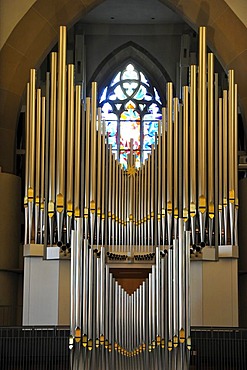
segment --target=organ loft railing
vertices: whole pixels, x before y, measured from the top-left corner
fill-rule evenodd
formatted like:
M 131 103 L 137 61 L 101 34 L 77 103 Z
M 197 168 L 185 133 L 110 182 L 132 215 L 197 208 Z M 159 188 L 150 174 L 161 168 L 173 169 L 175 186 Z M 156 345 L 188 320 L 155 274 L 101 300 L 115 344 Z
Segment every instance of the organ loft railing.
M 129 361 L 135 368 L 137 354 L 141 360 L 149 353 L 157 353 L 158 361 L 169 362 L 169 354 L 180 348 L 181 355 L 176 363 L 185 366 L 191 345 L 190 334 L 190 259 L 203 248 L 217 251 L 219 245 L 237 245 L 238 191 L 237 154 L 237 87 L 234 81 L 234 70 L 229 70 L 229 88 L 220 96 L 218 86 L 218 77 L 214 70 L 214 55 L 206 52 L 206 27 L 200 27 L 199 66 L 190 65 L 190 86 L 184 86 L 182 102 L 174 96 L 172 83 L 167 83 L 167 106 L 163 108 L 163 115 L 151 153 L 139 169 L 135 168 L 133 149 L 129 153 L 127 171 L 117 161 L 108 142 L 106 129 L 97 106 L 97 83 L 92 83 L 91 96 L 81 101 L 81 86 L 74 86 L 74 64 L 66 65 L 66 27 L 60 27 L 59 53 L 51 52 L 51 68 L 47 76 L 45 97 L 36 86 L 35 69 L 30 71 L 30 81 L 27 85 L 25 211 L 25 245 L 45 245 L 47 258 L 52 251 L 71 251 L 71 334 L 69 343 L 75 363 L 84 363 L 91 352 L 103 350 L 115 361 Z M 128 295 L 115 279 L 108 266 L 112 261 L 137 262 L 151 260 L 153 264 L 148 278 L 132 295 Z M 167 355 L 160 355 L 162 349 L 168 349 Z

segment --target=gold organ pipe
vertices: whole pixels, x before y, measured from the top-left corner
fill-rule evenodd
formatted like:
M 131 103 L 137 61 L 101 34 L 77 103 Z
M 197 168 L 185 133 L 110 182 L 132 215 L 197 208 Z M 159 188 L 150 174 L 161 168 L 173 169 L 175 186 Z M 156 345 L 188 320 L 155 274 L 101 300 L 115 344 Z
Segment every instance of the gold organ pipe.
M 75 165 L 74 186 L 74 210 L 75 216 L 76 218 L 80 217 L 80 183 L 81 173 L 80 169 L 81 161 L 81 86 L 77 84 L 75 94 Z
M 111 211 L 112 229 L 112 233 L 113 239 L 112 243 L 114 243 L 114 235 L 115 237 L 114 231 L 115 213 L 115 193 L 116 175 L 116 163 L 115 154 L 112 154 L 112 181 L 111 188 L 112 186 L 111 193 L 112 198 L 111 201 Z
M 121 170 L 121 174 L 122 190 L 121 203 L 122 201 L 121 208 L 121 241 L 123 245 L 124 243 L 124 236 L 125 218 L 125 201 L 126 197 L 125 192 L 126 192 L 125 187 L 125 177 L 123 167 Z
M 174 103 L 174 162 L 173 160 L 174 168 L 174 216 L 177 220 L 178 216 L 178 106 L 179 102 L 177 97 L 173 99 Z
M 154 171 L 155 161 L 154 163 L 155 157 L 155 151 L 154 146 L 153 144 L 151 149 L 150 164 L 150 175 L 151 189 L 150 187 L 151 194 L 150 211 L 150 215 L 153 220 L 154 216 Z
M 105 131 L 103 131 L 102 139 L 101 147 L 102 145 L 102 156 L 101 160 L 102 172 L 102 186 L 101 201 L 102 219 L 104 222 L 105 218 L 105 179 L 105 173 L 106 169 L 105 168 L 105 153 L 106 149 L 105 136 Z M 102 243 L 103 245 L 103 241 L 102 239 Z
M 173 154 L 172 156 L 173 150 L 173 137 L 172 116 L 172 106 L 173 92 L 172 87 L 173 89 L 172 83 L 168 83 L 167 86 L 167 109 L 168 131 L 168 138 L 167 153 L 169 154 L 167 157 L 167 210 L 168 214 L 172 214 L 173 208 L 173 198 L 172 200 L 173 190 L 172 188 L 173 184 Z
M 118 194 L 118 218 L 117 222 L 118 236 L 118 242 L 119 246 L 121 244 L 120 241 L 121 240 L 120 235 L 122 215 L 122 199 L 121 199 L 123 195 L 123 191 L 122 174 L 122 167 L 120 162 L 118 165 L 118 181 L 119 185 Z
M 135 172 L 133 175 L 133 241 L 136 245 L 136 227 L 137 209 L 137 196 L 138 192 L 137 185 L 137 178 Z M 133 160 L 133 165 L 135 166 L 136 161 L 135 160 L 135 154 Z
M 149 152 L 147 162 L 147 178 L 146 182 L 147 188 L 147 232 L 148 230 L 147 237 L 147 244 L 149 247 L 150 243 L 150 222 L 151 214 L 150 216 L 151 202 L 151 178 L 150 180 L 151 172 L 151 156 Z
M 162 131 L 161 146 L 162 144 L 161 157 L 162 168 L 161 181 L 162 185 L 161 186 L 161 216 L 162 224 L 161 228 L 162 238 L 162 245 L 165 245 L 165 236 L 166 222 L 165 218 L 166 208 L 166 190 L 167 192 L 166 181 L 167 168 L 166 159 L 166 108 L 162 107 Z
M 96 184 L 97 192 L 96 204 L 97 216 L 96 239 L 96 245 L 99 245 L 100 231 L 101 211 L 101 194 L 102 188 L 101 190 L 102 184 L 102 172 L 103 172 L 101 164 L 102 158 L 102 150 L 101 143 L 102 145 L 101 125 L 101 112 L 99 108 L 98 111 L 98 127 L 96 132 L 97 136 L 96 141 L 97 139 L 97 164 L 96 168 L 97 172 L 97 180 Z
M 235 136 L 234 127 L 235 113 L 234 109 L 235 101 L 234 92 L 235 88 L 234 79 L 234 72 L 233 70 L 229 70 L 229 94 L 228 98 L 229 108 L 228 113 L 229 111 L 228 130 L 228 148 L 229 178 L 229 202 L 233 204 L 235 203 L 235 181 L 234 160 L 234 134 Z
M 40 154 L 41 134 L 41 89 L 37 89 L 36 102 L 36 140 L 35 147 L 36 151 L 35 155 L 36 159 L 35 170 L 35 204 L 39 206 L 40 200 Z
M 67 214 L 70 218 L 73 213 L 73 170 L 74 148 L 74 65 L 70 64 L 68 66 L 68 100 L 67 129 L 67 188 L 66 192 L 67 208 Z M 77 152 L 78 139 L 76 135 L 75 140 L 75 151 Z M 78 170 L 79 170 L 75 163 L 75 178 Z M 76 118 L 75 126 L 77 127 L 77 123 L 78 115 Z M 75 217 L 79 217 L 78 213 Z M 77 158 L 75 158 L 76 163 Z
M 114 211 L 115 217 L 115 237 L 117 240 L 117 230 L 118 220 L 118 216 L 119 206 L 118 208 L 119 202 L 118 196 L 119 188 L 119 167 L 117 159 L 115 162 L 115 213 Z
M 57 53 L 52 52 L 51 55 L 51 86 L 50 109 L 50 146 L 49 144 L 50 150 L 49 173 L 49 196 L 48 211 L 48 215 L 50 218 L 54 216 L 55 188 L 55 170 L 56 156 L 55 152 L 56 148 L 56 100 L 57 92 L 56 88 L 57 80 Z
M 117 231 L 118 245 L 120 245 L 120 238 L 121 214 L 121 207 L 122 203 L 121 198 L 123 196 L 122 193 L 122 170 L 121 165 L 122 164 L 118 163 L 118 184 L 119 182 L 118 195 L 119 193 L 118 197 L 117 202 L 118 200 L 118 213 L 117 218 L 118 216 L 117 223 Z
M 222 166 L 223 160 L 223 126 L 222 128 L 223 117 L 222 98 L 218 98 L 218 126 L 219 124 L 218 131 L 218 201 L 219 223 L 219 245 L 222 245 L 222 240 L 223 218 L 223 206 L 222 208 L 223 202 L 223 193 L 222 189 L 223 173 L 223 164 Z
M 34 172 L 35 150 L 35 78 L 36 73 L 35 69 L 31 69 L 30 72 L 30 97 L 29 110 L 30 130 L 29 149 L 30 147 L 29 156 L 29 173 L 28 192 L 28 202 L 33 202 L 34 196 Z
M 154 204 L 155 200 L 154 199 L 154 194 L 155 188 L 154 190 L 155 182 L 155 172 L 154 168 L 155 164 L 155 152 L 154 145 L 152 145 L 150 160 L 150 174 L 151 188 L 150 186 L 151 195 L 150 210 L 151 222 L 150 226 L 151 230 L 150 239 L 151 237 L 151 245 L 154 245 L 154 208 L 155 210 Z
M 191 65 L 190 70 L 190 216 L 193 217 L 196 215 L 196 65 Z
M 37 89 L 36 102 L 36 130 L 35 151 L 35 234 L 34 232 L 35 238 L 35 245 L 38 241 L 38 225 L 39 221 L 40 201 L 40 160 L 41 160 L 40 156 L 41 126 L 41 89 Z
M 227 202 L 228 174 L 228 153 L 227 149 L 228 137 L 228 111 L 227 107 L 228 99 L 228 95 L 227 90 L 224 90 L 223 93 L 223 146 L 224 144 L 223 153 L 223 205 L 227 207 Z
M 89 178 L 90 158 L 90 111 L 91 99 L 87 97 L 86 100 L 86 138 L 85 142 L 86 146 L 85 163 L 85 202 L 84 217 L 88 217 L 89 207 L 89 198 L 90 200 L 89 193 Z
M 139 168 L 138 175 L 138 216 L 137 220 L 138 236 L 138 241 L 139 247 L 141 244 L 141 221 L 142 203 L 142 175 L 142 170 L 143 169 Z
M 95 213 L 96 201 L 96 119 L 97 111 L 96 107 L 97 101 L 97 83 L 93 81 L 92 85 L 92 89 L 91 120 L 91 131 L 90 129 L 91 137 L 91 146 L 90 151 L 91 155 L 90 157 L 91 161 L 90 166 L 90 211 L 91 213 Z
M 189 170 L 188 166 L 189 162 L 188 149 L 188 143 L 189 135 L 188 131 L 189 129 L 188 125 L 189 115 L 189 95 L 188 97 L 189 91 L 188 86 L 184 86 L 183 89 L 183 217 L 186 222 L 188 218 L 189 206 L 189 189 L 188 184 Z
M 208 210 L 209 218 L 213 219 L 214 215 L 214 56 L 211 52 L 208 55 Z
M 235 192 L 235 237 L 234 244 L 238 246 L 238 209 L 239 205 L 238 194 L 238 116 L 237 95 L 237 84 L 235 84 L 235 102 L 234 107 L 235 111 L 234 124 L 234 172 Z
M 162 108 L 162 170 L 162 180 L 161 178 L 162 184 L 162 195 L 161 206 L 162 218 L 166 217 L 165 216 L 166 204 L 166 160 L 166 108 Z
M 123 244 L 127 244 L 127 201 L 128 197 L 127 193 L 128 189 L 128 183 L 127 185 L 128 179 L 125 171 L 123 171 L 124 185 L 124 193 L 123 191 L 124 197 L 124 203 L 123 221 Z
M 40 169 L 40 178 L 41 176 L 40 183 L 40 216 L 39 220 L 40 228 L 40 241 L 39 239 L 40 244 L 43 244 L 43 234 L 44 218 L 44 214 L 45 206 L 44 208 L 45 196 L 45 149 L 46 121 L 46 97 L 43 96 L 41 100 L 41 148 Z
M 235 97 L 234 95 L 235 91 L 234 74 L 234 70 L 229 70 L 228 76 L 229 82 L 229 89 L 228 104 L 229 108 L 228 133 L 228 156 L 229 162 L 228 160 L 229 166 L 228 170 L 229 188 L 229 198 L 230 224 L 230 228 L 231 244 L 234 245 L 234 236 L 235 214 L 235 168 L 234 169 L 235 162 L 234 158 L 235 152 L 235 126 L 234 128 L 235 122 L 235 108 L 234 110 L 235 102 Z
M 235 92 L 234 110 L 235 114 L 234 119 L 234 157 L 235 161 L 234 166 L 234 173 L 235 191 L 235 205 L 237 208 L 239 204 L 238 203 L 238 108 L 237 99 L 238 91 L 237 84 L 235 84 Z
M 40 198 L 40 202 L 41 202 L 40 206 L 41 210 L 44 210 L 44 200 L 45 196 L 44 193 L 45 173 L 45 141 L 46 117 L 46 99 L 43 95 L 42 100 L 42 104 L 41 123 L 41 167 L 40 171 L 41 175 L 41 181 Z
M 145 161 L 145 163 L 143 166 L 143 230 L 144 240 L 144 244 L 146 244 L 146 230 L 147 212 L 147 207 L 146 209 L 147 203 L 147 181 L 146 183 L 147 175 L 147 161 Z
M 158 125 L 158 149 L 157 147 L 158 153 L 158 159 L 157 168 L 158 172 L 157 179 L 158 186 L 157 189 L 158 196 L 157 197 L 157 218 L 159 223 L 160 223 L 161 217 L 161 205 L 162 207 L 161 200 L 161 184 L 162 166 L 162 147 L 161 138 L 162 140 L 161 131 L 161 123 L 159 120 Z M 158 237 L 158 243 L 160 243 L 160 234 Z
M 57 186 L 57 191 L 56 208 L 59 213 L 63 212 L 64 208 L 65 182 L 65 145 L 66 123 L 66 29 L 65 25 L 60 27 L 59 47 L 59 51 L 58 84 L 58 90 L 57 123 Z M 57 238 L 60 238 L 59 234 Z
M 29 138 L 30 134 L 30 83 L 27 83 L 27 87 L 26 106 L 26 140 L 25 147 L 26 145 L 25 154 L 25 170 L 26 168 L 25 175 L 25 189 L 24 202 L 24 206 L 26 209 L 28 202 L 28 195 L 29 175 L 29 165 L 30 137 Z M 26 224 L 27 226 L 27 221 Z
M 133 177 L 131 173 L 130 174 L 129 178 L 130 186 L 130 193 L 129 197 L 130 201 L 129 210 L 129 217 L 131 223 L 133 219 L 133 202 L 134 198 L 133 187 Z M 130 171 L 132 171 L 132 166 L 134 165 L 133 160 L 133 140 L 131 137 L 130 144 L 130 154 L 129 159 L 130 157 L 129 163 Z
M 198 83 L 199 87 L 198 96 L 198 169 L 199 199 L 199 211 L 203 214 L 206 210 L 206 27 L 200 27 L 199 32 L 199 76 Z
M 108 164 L 108 203 L 108 215 L 107 213 L 108 219 L 108 243 L 110 246 L 111 242 L 111 226 L 110 228 L 111 222 L 111 215 L 112 217 L 111 208 L 111 204 L 112 198 L 111 194 L 112 188 L 112 164 L 113 160 L 112 155 L 112 147 L 111 145 L 109 146 L 108 159 L 109 159 Z
M 223 158 L 222 135 L 223 130 L 222 127 L 222 114 L 223 116 L 222 107 L 222 98 L 219 98 L 219 102 L 218 105 L 219 109 L 218 111 L 219 116 L 218 120 L 219 124 L 219 131 L 218 138 L 219 136 L 218 145 L 219 150 L 218 159 L 219 159 L 218 162 L 219 164 L 218 171 L 219 191 L 218 208 L 219 212 L 222 212 L 223 193 L 222 190 L 223 168 L 222 164 L 223 162 Z
M 103 148 L 101 146 L 102 141 L 101 130 L 101 118 L 99 114 L 98 117 L 98 129 L 97 134 L 98 132 L 97 142 L 98 140 L 97 147 L 97 152 L 98 156 L 97 161 L 97 216 L 100 217 L 101 215 L 101 195 L 103 182 L 102 181 L 103 169 L 100 164 L 101 164 L 102 158 L 102 150 Z

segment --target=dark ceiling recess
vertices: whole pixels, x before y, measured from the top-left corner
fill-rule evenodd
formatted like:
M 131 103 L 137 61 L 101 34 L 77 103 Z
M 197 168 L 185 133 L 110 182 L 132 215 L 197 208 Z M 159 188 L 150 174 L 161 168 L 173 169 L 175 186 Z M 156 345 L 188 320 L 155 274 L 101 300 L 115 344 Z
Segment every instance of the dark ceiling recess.
M 110 23 L 125 24 L 153 24 L 154 19 L 156 24 L 168 24 L 183 23 L 182 18 L 158 0 L 124 0 L 126 1 L 118 0 L 106 0 L 91 11 L 84 17 L 82 19 L 83 23 L 96 23 L 100 24 L 109 23 L 109 18 L 112 22 Z M 114 16 L 110 15 L 114 13 Z M 152 17 L 149 15 L 152 14 Z

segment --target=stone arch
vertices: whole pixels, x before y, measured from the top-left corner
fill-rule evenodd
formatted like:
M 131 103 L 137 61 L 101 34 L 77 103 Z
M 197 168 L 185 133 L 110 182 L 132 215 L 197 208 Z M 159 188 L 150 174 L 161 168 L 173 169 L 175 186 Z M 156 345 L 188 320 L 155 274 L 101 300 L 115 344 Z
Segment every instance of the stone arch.
M 121 69 L 121 66 L 129 61 L 134 61 L 146 74 L 153 85 L 153 86 L 157 87 L 161 97 L 165 98 L 165 93 L 164 88 L 167 82 L 172 81 L 171 78 L 165 68 L 146 50 L 134 42 L 130 41 L 122 45 L 109 54 L 99 65 L 93 74 L 90 83 L 87 85 L 89 90 L 92 81 L 97 81 L 100 88 L 109 84 L 112 77 L 117 70 Z
M 58 31 L 59 25 L 71 26 L 82 16 L 103 1 L 97 0 L 62 0 L 37 0 L 21 19 L 12 32 L 0 52 L 0 163 L 4 171 L 13 172 L 14 164 L 15 130 L 22 97 L 28 78 L 30 68 L 37 67 L 58 39 Z M 241 110 L 247 132 L 247 78 L 246 74 L 247 56 L 247 29 L 244 25 L 224 0 L 160 0 L 177 12 L 196 30 L 201 25 L 207 26 L 207 40 L 209 45 L 219 59 L 226 70 L 232 68 L 236 70 L 236 81 L 239 86 L 239 99 Z

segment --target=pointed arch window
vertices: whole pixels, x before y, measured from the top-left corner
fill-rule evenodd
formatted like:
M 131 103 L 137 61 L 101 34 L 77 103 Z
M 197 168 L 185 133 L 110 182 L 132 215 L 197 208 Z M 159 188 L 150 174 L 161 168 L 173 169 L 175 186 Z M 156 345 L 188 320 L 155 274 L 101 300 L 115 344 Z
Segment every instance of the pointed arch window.
M 113 77 L 109 85 L 104 88 L 99 100 L 99 105 L 102 109 L 102 118 L 106 123 L 106 130 L 108 134 L 108 138 L 109 142 L 112 146 L 112 150 L 116 153 L 118 158 L 125 168 L 127 168 L 127 158 L 130 151 L 130 140 L 133 139 L 133 150 L 136 160 L 135 164 L 138 168 L 143 160 L 144 161 L 147 156 L 151 151 L 151 147 L 155 140 L 155 134 L 158 129 L 158 122 L 161 118 L 162 105 L 160 96 L 157 90 L 151 83 L 143 71 L 139 69 L 132 63 L 128 63 L 124 68 L 118 71 Z

